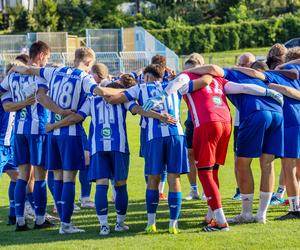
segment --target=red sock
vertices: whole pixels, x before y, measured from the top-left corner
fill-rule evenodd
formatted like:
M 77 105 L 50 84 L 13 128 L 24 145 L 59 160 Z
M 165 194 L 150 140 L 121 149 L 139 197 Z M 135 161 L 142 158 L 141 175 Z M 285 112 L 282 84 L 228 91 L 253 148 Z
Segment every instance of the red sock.
M 222 207 L 221 200 L 221 198 L 217 183 L 215 181 L 213 175 L 213 171 L 211 170 L 198 170 L 198 176 L 203 188 L 205 194 L 207 198 L 208 205 L 210 206 L 213 211 L 217 209 Z

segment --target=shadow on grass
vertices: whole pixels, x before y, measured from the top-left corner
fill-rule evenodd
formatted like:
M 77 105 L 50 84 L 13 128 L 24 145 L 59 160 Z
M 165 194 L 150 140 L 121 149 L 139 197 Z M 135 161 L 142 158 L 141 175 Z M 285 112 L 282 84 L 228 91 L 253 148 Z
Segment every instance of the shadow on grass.
M 15 226 L 5 226 L 8 207 L 0 207 L 0 232 L 0 245 L 23 245 L 35 243 L 65 242 L 75 240 L 87 240 L 91 239 L 103 240 L 108 238 L 98 236 L 99 230 L 99 225 L 95 210 L 83 210 L 73 215 L 72 222 L 77 226 L 86 230 L 86 233 L 70 235 L 59 235 L 58 230 L 59 222 L 56 228 L 45 230 L 32 230 L 25 232 L 14 232 Z M 126 224 L 129 224 L 130 230 L 125 233 L 118 233 L 113 231 L 116 216 L 115 209 L 113 204 L 109 204 L 109 223 L 111 227 L 111 234 L 107 237 L 112 238 L 126 237 L 144 234 L 144 230 L 147 222 L 146 207 L 144 200 L 133 200 L 135 201 L 130 201 L 126 218 Z M 187 231 L 194 230 L 198 232 L 201 228 L 200 222 L 201 223 L 207 211 L 207 206 L 205 201 L 183 201 L 179 225 L 180 231 Z M 168 202 L 160 202 L 157 213 L 157 228 L 161 229 L 160 232 L 166 232 L 168 228 L 169 218 Z M 231 217 L 239 214 L 241 206 L 240 202 L 227 199 L 223 199 L 223 206 L 227 217 Z M 286 211 L 286 208 L 276 209 L 271 207 L 272 212 L 278 211 L 279 212 Z M 254 208 L 258 207 L 258 201 L 254 200 Z M 28 226 L 33 227 L 32 221 Z

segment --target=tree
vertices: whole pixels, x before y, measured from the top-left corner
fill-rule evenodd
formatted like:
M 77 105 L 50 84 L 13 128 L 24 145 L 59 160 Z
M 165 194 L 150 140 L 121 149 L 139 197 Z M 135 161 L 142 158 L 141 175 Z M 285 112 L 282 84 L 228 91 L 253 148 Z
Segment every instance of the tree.
M 45 31 L 49 32 L 52 31 L 56 31 L 59 18 L 57 11 L 57 5 L 56 1 L 52 0 L 45 0 L 41 1 L 38 1 L 38 2 L 34 10 L 33 18 L 37 21 L 39 31 Z

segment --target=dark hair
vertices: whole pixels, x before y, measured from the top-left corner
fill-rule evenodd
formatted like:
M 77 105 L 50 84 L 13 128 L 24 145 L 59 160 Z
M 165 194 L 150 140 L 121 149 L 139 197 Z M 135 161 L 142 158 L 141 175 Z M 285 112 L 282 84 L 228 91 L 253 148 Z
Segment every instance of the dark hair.
M 38 42 L 34 42 L 31 46 L 29 50 L 29 55 L 30 59 L 31 59 L 35 58 L 38 54 L 43 53 L 44 53 L 46 54 L 50 52 L 50 48 L 45 42 L 41 41 L 36 41 Z
M 268 65 L 269 69 L 274 69 L 279 65 L 283 64 L 284 62 L 284 61 L 283 57 L 273 56 L 269 57 L 268 56 L 266 63 Z
M 134 77 L 132 75 L 128 74 L 123 74 L 120 78 L 120 82 L 124 87 L 125 88 L 129 88 L 136 85 L 136 81 Z
M 149 74 L 153 75 L 154 77 L 158 79 L 162 79 L 164 74 L 164 69 L 161 65 L 157 64 L 151 64 L 147 66 L 146 67 L 143 72 L 144 75 L 148 73 Z
M 166 66 L 166 57 L 161 55 L 160 55 L 156 54 L 158 55 L 153 56 L 151 60 L 151 64 L 158 64 L 165 68 Z
M 20 61 L 25 64 L 28 64 L 30 59 L 28 55 L 24 54 L 21 54 L 19 55 L 14 59 Z
M 192 65 L 193 67 L 199 64 L 201 64 L 196 60 L 192 59 L 188 59 L 185 63 L 185 65 Z
M 253 62 L 250 67 L 251 68 L 256 70 L 259 69 L 265 71 L 269 69 L 268 65 L 263 61 L 262 60 L 258 60 L 254 62 Z

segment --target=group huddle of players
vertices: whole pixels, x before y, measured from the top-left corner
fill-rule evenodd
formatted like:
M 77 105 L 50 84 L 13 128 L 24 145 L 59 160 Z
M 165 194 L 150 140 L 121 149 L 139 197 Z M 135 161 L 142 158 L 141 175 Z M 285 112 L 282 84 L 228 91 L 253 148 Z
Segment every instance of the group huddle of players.
M 169 233 L 178 234 L 178 222 L 182 201 L 180 175 L 188 173 L 191 189 L 188 199 L 199 198 L 196 181 L 198 175 L 207 201 L 208 209 L 203 225 L 204 232 L 228 231 L 230 223 L 266 223 L 268 205 L 275 199 L 281 200 L 286 188 L 290 210 L 278 220 L 300 219 L 299 201 L 300 155 L 300 48 L 287 50 L 282 44 L 275 44 L 269 51 L 266 62 L 256 61 L 252 54 L 246 53 L 240 56 L 238 66 L 228 69 L 223 69 L 215 65 L 205 65 L 202 56 L 194 52 L 184 64 L 184 71 L 176 75 L 173 70 L 167 67 L 165 57 L 157 55 L 152 58 L 152 63 L 137 73 L 124 74 L 116 79 L 109 79 L 108 69 L 102 64 L 95 64 L 95 54 L 91 48 L 78 48 L 75 53 L 74 68 L 55 65 L 46 67 L 51 51 L 46 43 L 39 41 L 32 44 L 29 51 L 29 63 L 24 62 L 24 56 L 20 56 L 10 65 L 6 76 L 0 85 L 1 102 L 0 117 L 0 157 L 1 169 L 11 177 L 9 189 L 10 210 L 8 224 L 16 225 L 16 231 L 30 231 L 24 216 L 28 186 L 33 175 L 34 230 L 55 226 L 46 216 L 47 198 L 47 180 L 60 221 L 59 234 L 79 233 L 85 231 L 70 223 L 74 208 L 76 171 L 84 171 L 89 164 L 85 177 L 89 182 L 96 182 L 95 206 L 100 225 L 100 235 L 107 235 L 111 232 L 108 220 L 108 191 L 109 179 L 113 183 L 117 216 L 114 230 L 121 233 L 130 229 L 125 222 L 128 203 L 127 181 L 129 169 L 129 151 L 126 124 L 127 111 L 140 115 L 140 155 L 145 161 L 145 175 L 147 183 L 146 202 L 148 220 L 146 233 L 156 233 L 156 212 L 160 199 L 164 199 L 160 187 L 166 176 L 169 187 L 168 202 L 170 214 Z M 224 165 L 232 128 L 232 120 L 226 96 L 236 108 L 236 116 L 234 136 L 235 168 L 238 189 L 242 202 L 242 213 L 232 218 L 226 218 L 223 210 L 219 188 L 218 170 L 220 165 Z M 252 210 L 254 187 L 251 164 L 253 158 L 260 158 L 261 175 L 259 208 L 255 217 Z M 282 171 L 279 191 L 272 197 L 274 186 L 274 159 L 282 157 Z M 182 96 L 188 107 L 185 133 L 180 122 L 180 104 Z M 87 116 L 91 117 L 88 140 L 81 124 Z M 85 200 L 88 207 L 90 201 Z

